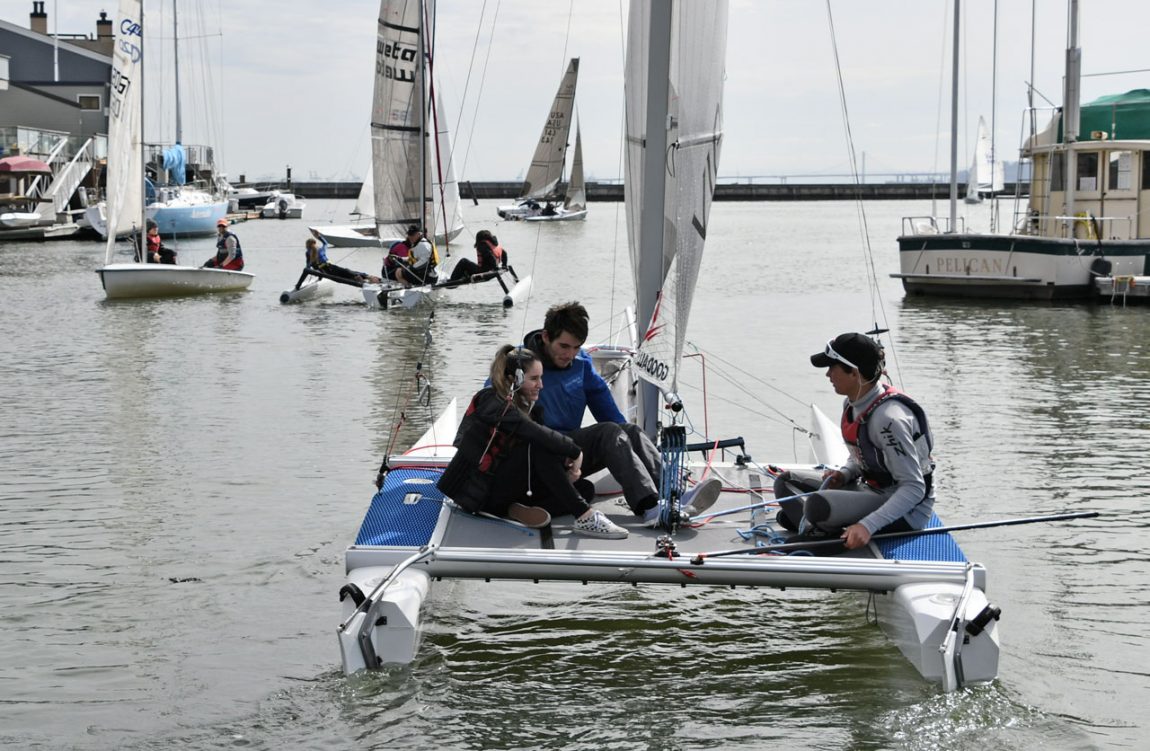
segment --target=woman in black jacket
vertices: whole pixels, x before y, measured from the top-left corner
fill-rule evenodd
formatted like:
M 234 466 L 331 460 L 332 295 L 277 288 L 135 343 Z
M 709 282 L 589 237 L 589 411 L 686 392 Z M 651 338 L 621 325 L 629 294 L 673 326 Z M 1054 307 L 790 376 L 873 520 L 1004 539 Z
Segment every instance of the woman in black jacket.
M 531 527 L 547 526 L 551 515 L 575 515 L 574 532 L 593 537 L 621 540 L 628 532 L 609 520 L 603 513 L 592 508 L 572 485 L 580 476 L 582 453 L 572 439 L 539 423 L 537 400 L 542 387 L 542 364 L 532 350 L 505 345 L 497 353 L 490 372 L 490 385 L 476 393 L 468 406 L 454 441 L 457 452 L 436 485 L 454 502 L 471 513 L 486 513 L 510 518 Z

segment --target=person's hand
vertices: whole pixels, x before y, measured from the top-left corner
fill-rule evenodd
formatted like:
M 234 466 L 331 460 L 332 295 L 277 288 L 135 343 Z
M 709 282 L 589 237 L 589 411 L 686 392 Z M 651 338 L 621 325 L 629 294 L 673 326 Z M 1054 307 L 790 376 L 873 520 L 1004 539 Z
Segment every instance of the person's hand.
M 581 474 L 582 454 L 581 452 L 575 459 L 570 459 L 566 461 L 567 474 L 569 481 L 573 483 L 580 478 Z
M 824 487 L 832 489 L 842 487 L 845 483 L 845 475 L 839 470 L 828 470 L 823 473 Z
M 856 549 L 864 546 L 868 544 L 871 538 L 870 532 L 862 524 L 856 523 L 847 527 L 841 536 L 847 549 Z

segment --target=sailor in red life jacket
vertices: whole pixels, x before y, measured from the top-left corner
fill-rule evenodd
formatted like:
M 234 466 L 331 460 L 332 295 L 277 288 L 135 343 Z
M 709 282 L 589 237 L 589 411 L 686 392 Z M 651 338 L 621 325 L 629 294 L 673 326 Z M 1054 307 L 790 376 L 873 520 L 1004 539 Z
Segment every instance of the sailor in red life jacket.
M 810 492 L 805 498 L 781 502 L 777 519 L 784 528 L 799 532 L 798 541 L 840 536 L 848 550 L 866 546 L 873 534 L 924 529 L 932 516 L 934 500 L 932 447 L 933 437 L 924 411 L 914 400 L 880 381 L 885 363 L 881 345 L 861 333 L 847 333 L 829 341 L 824 351 L 811 356 L 813 366 L 827 368 L 826 374 L 836 393 L 845 397 L 841 428 L 851 456 L 845 466 L 821 472 L 789 471 L 775 479 L 776 499 Z
M 489 230 L 480 230 L 475 236 L 476 262 L 463 258 L 457 262 L 450 275 L 449 282 L 456 282 L 482 272 L 496 271 L 500 268 L 508 268 L 508 256 L 505 250 L 500 246 L 496 237 Z
M 216 255 L 203 264 L 203 268 L 217 268 L 225 270 L 240 271 L 244 269 L 244 263 L 241 245 L 237 236 L 228 230 L 228 223 L 226 219 L 219 219 L 217 223 L 218 238 Z

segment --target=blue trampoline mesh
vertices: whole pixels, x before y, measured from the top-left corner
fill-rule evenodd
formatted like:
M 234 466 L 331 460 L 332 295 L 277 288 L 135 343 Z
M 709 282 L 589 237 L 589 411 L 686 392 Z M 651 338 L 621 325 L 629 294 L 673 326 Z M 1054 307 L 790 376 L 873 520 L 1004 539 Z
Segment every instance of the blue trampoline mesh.
M 421 546 L 428 543 L 434 530 L 442 505 L 443 495 L 435 485 L 442 471 L 423 469 L 394 469 L 387 474 L 383 487 L 373 498 L 355 542 L 356 545 Z
M 967 559 L 949 532 L 905 538 L 893 538 L 880 540 L 876 542 L 884 558 L 888 560 L 921 561 L 966 562 Z M 927 528 L 935 528 L 943 525 L 935 513 L 927 524 Z

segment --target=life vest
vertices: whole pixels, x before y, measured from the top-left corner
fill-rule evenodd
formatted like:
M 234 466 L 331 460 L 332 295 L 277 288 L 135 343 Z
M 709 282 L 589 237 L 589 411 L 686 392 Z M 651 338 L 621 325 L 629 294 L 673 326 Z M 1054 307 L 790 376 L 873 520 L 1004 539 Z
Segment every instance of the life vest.
M 384 259 L 384 269 L 393 268 L 398 260 L 409 261 L 411 249 L 403 240 L 393 243 L 388 250 L 388 254 Z
M 226 246 L 226 242 L 229 237 L 235 239 L 235 259 L 243 259 L 241 244 L 239 238 L 233 233 L 229 231 L 220 236 L 217 242 L 217 254 L 226 256 L 228 252 Z
M 498 269 L 502 264 L 502 260 L 504 251 L 500 245 L 484 240 L 482 241 L 489 250 L 493 259 L 495 264 L 494 268 L 489 269 L 485 264 L 486 258 L 481 248 L 476 247 L 476 259 L 480 268 L 486 271 Z
M 863 480 L 874 487 L 883 488 L 891 486 L 894 482 L 892 475 L 887 471 L 881 450 L 874 443 L 865 427 L 868 418 L 880 405 L 888 400 L 893 399 L 907 406 L 912 412 L 919 426 L 919 432 L 911 436 L 914 441 L 925 435 L 929 451 L 933 449 L 932 437 L 925 412 L 920 405 L 907 395 L 888 384 L 884 384 L 882 393 L 864 410 L 852 420 L 847 418 L 851 410 L 849 406 L 843 411 L 840 424 L 843 439 L 847 444 L 852 456 L 861 466 Z M 925 477 L 929 491 L 930 485 L 930 472 Z

